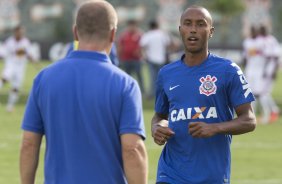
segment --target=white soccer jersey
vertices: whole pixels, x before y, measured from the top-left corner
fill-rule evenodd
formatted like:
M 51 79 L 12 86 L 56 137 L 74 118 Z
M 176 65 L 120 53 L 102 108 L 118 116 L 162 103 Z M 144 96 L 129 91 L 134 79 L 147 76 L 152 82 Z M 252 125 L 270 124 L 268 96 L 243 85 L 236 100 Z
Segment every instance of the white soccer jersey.
M 263 51 L 265 56 L 270 57 L 279 57 L 281 49 L 280 50 L 280 46 L 279 43 L 275 37 L 271 35 L 266 35 L 268 36 L 262 37 L 260 38 L 263 39 L 263 43 L 264 43 L 263 47 L 264 47 Z
M 262 93 L 264 89 L 264 84 L 263 86 L 261 82 L 263 79 L 263 75 L 265 64 L 265 57 L 263 52 L 263 48 L 264 44 L 263 45 L 263 40 L 260 36 L 256 38 L 248 38 L 243 42 L 244 54 L 247 60 L 245 71 L 246 78 L 247 78 L 252 90 L 255 95 L 258 95 Z
M 281 48 L 278 42 L 275 37 L 271 36 L 273 35 L 269 35 L 262 38 L 264 41 L 263 40 L 264 45 L 264 49 L 263 49 L 266 60 L 266 65 L 265 70 L 266 78 L 272 79 L 272 77 L 271 77 L 276 70 L 276 65 L 278 61 L 277 61 L 280 55 L 281 49 Z
M 18 41 L 13 37 L 9 37 L 5 43 L 4 46 L 4 53 L 5 65 L 2 76 L 11 82 L 12 87 L 17 88 L 21 86 L 23 79 L 28 56 L 32 57 L 32 55 L 30 51 L 31 46 L 30 41 L 26 38 L 22 38 L 22 39 Z
M 145 51 L 147 59 L 152 63 L 161 65 L 165 63 L 166 61 L 166 54 L 167 48 L 170 43 L 170 39 L 169 35 L 165 32 L 159 29 L 155 30 L 153 30 L 149 31 L 142 36 L 140 41 L 140 45 L 145 48 Z

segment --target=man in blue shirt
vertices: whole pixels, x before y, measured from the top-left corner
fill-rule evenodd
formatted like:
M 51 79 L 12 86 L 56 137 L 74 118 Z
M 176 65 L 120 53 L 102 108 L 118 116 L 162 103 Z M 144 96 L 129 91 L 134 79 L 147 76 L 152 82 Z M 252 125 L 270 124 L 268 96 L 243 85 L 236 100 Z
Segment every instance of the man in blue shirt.
M 157 85 L 155 109 L 155 114 L 152 120 L 152 134 L 155 142 L 159 145 L 165 145 L 160 157 L 158 165 L 157 179 L 157 183 L 182 184 L 230 184 L 230 147 L 232 135 L 241 134 L 255 130 L 256 120 L 251 105 L 254 98 L 243 74 L 239 67 L 234 63 L 227 59 L 219 57 L 208 52 L 208 41 L 212 36 L 214 30 L 210 13 L 205 8 L 197 6 L 192 6 L 187 8 L 181 16 L 179 29 L 185 49 L 185 53 L 180 60 L 165 66 L 161 69 L 158 76 Z M 235 110 L 237 117 L 233 118 Z
M 119 60 L 117 54 L 117 49 L 115 43 L 113 43 L 112 46 L 109 56 L 111 61 L 114 65 L 119 66 Z M 72 51 L 77 50 L 78 46 L 78 41 L 74 40 L 76 41 L 72 41 L 74 42 L 69 43 L 69 47 L 67 52 L 66 55 L 67 57 Z
M 117 24 L 117 15 L 112 5 L 105 1 L 88 1 L 81 5 L 76 18 L 76 23 L 73 30 L 75 39 L 79 41 L 78 50 L 73 52 L 67 57 L 43 70 L 35 79 L 28 101 L 22 127 L 24 131 L 20 159 L 21 184 L 28 184 L 34 183 L 42 136 L 45 135 L 46 141 L 45 164 L 45 184 L 86 184 L 99 183 L 104 184 L 117 183 L 121 184 L 128 183 L 136 183 L 143 184 L 147 183 L 147 155 L 143 140 L 145 135 L 142 111 L 141 93 L 136 81 L 112 64 L 108 56 L 115 36 Z

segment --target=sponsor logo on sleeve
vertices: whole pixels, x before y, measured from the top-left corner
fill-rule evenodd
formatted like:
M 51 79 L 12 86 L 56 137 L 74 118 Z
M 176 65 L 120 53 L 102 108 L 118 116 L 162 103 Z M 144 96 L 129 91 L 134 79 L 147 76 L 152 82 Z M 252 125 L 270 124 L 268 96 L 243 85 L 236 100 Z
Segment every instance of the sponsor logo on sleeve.
M 246 80 L 242 71 L 239 66 L 235 63 L 230 64 L 237 69 L 237 73 L 239 77 L 240 81 L 242 85 L 242 89 L 244 90 L 244 96 L 246 99 L 251 92 L 250 86 L 249 85 Z

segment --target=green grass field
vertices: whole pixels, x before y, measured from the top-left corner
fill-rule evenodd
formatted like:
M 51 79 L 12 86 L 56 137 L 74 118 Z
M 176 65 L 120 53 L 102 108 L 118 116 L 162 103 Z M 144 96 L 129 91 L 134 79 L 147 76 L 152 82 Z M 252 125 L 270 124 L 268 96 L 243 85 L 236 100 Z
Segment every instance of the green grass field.
M 282 184 L 282 117 L 277 122 L 269 125 L 258 125 L 256 130 L 254 132 L 247 134 L 233 137 L 232 150 L 232 174 L 231 179 L 233 184 Z M 21 98 L 14 112 L 8 114 L 5 110 L 5 105 L 9 87 L 7 85 L 0 93 L 0 175 L 0 184 L 15 184 L 19 183 L 19 169 L 18 165 L 19 161 L 19 152 L 21 137 L 21 131 L 20 127 L 25 107 L 25 101 L 32 84 L 32 80 L 38 71 L 32 66 L 28 64 L 27 72 Z M 146 144 L 149 157 L 149 184 L 154 183 L 155 179 L 157 163 L 162 147 L 155 145 L 150 134 L 150 120 L 153 114 L 153 101 L 148 101 L 144 100 L 144 116 L 147 132 Z M 282 72 L 280 71 L 278 80 L 276 83 L 274 91 L 274 97 L 282 108 L 282 86 Z M 44 145 L 41 150 L 41 158 L 37 175 L 36 183 L 43 183 L 43 161 Z M 3 67 L 0 61 L 0 70 Z M 45 61 L 44 65 L 50 64 Z M 143 74 L 147 74 L 146 69 Z

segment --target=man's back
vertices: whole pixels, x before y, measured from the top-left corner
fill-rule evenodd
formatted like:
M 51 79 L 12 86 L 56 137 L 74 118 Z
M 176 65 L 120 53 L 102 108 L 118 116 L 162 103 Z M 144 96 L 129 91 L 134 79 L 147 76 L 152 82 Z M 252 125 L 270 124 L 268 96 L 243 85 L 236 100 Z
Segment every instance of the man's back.
M 117 24 L 117 14 L 113 6 L 105 0 L 94 0 L 82 3 L 77 12 L 75 24 L 73 28 L 74 39 L 78 41 L 78 51 L 73 51 L 64 59 L 43 70 L 35 79 L 27 104 L 22 127 L 24 131 L 20 157 L 21 184 L 27 184 L 34 183 L 39 157 L 39 153 L 42 137 L 46 136 L 45 171 L 45 184 L 59 184 L 116 183 L 121 184 L 126 183 L 147 184 L 147 156 L 144 143 L 145 133 L 142 112 L 141 92 L 137 84 L 132 78 L 110 63 L 109 54 L 115 39 Z
M 82 51 L 74 51 L 66 59 L 55 64 L 46 69 L 36 78 L 32 95 L 36 108 L 39 108 L 42 122 L 38 123 L 38 132 L 46 135 L 46 141 L 47 147 L 45 161 L 45 183 L 93 183 L 94 180 L 100 183 L 126 183 L 125 177 L 123 171 L 120 139 L 120 135 L 132 131 L 144 137 L 142 118 L 142 114 L 130 113 L 135 115 L 129 117 L 130 111 L 143 107 L 132 107 L 133 103 L 128 99 L 136 99 L 141 102 L 139 89 L 135 81 L 116 67 L 112 65 L 106 55 Z M 23 122 L 30 122 L 34 123 L 38 120 L 33 117 L 26 116 Z M 27 123 L 22 126 L 27 129 L 36 127 L 29 127 Z M 34 110 L 32 106 L 27 106 L 27 110 Z

